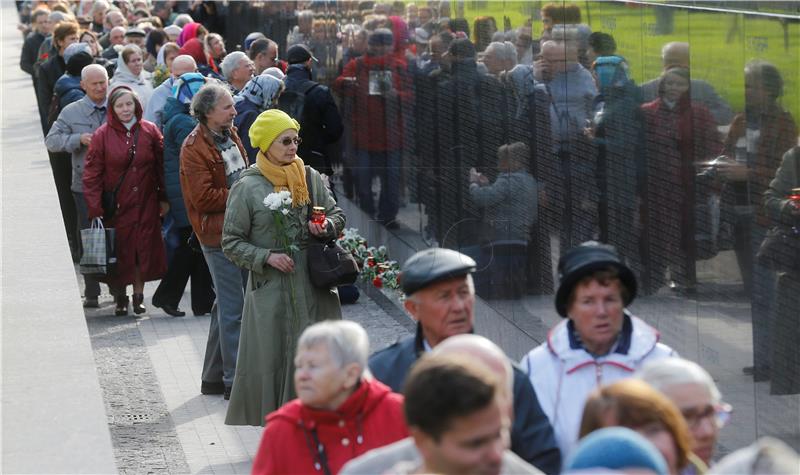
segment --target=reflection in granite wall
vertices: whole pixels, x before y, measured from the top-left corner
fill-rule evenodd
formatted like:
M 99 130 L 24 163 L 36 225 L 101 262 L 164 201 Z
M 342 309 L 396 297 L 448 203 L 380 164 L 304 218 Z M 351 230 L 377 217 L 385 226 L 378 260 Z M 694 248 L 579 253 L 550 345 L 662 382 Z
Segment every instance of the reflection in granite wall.
M 660 330 L 663 341 L 708 369 L 735 410 L 731 425 L 722 432 L 721 453 L 743 446 L 761 435 L 776 435 L 800 449 L 800 364 L 796 342 L 800 319 L 798 268 L 781 274 L 758 260 L 757 254 L 768 232 L 777 226 L 797 224 L 787 198 L 799 177 L 787 172 L 778 189 L 773 182 L 786 154 L 799 141 L 795 119 L 800 111 L 800 21 L 795 10 L 758 3 L 760 12 L 703 10 L 704 3 L 748 9 L 742 2 L 693 2 L 685 8 L 619 1 L 547 2 L 411 2 L 374 5 L 378 12 L 360 9 L 370 2 L 310 2 L 318 29 L 307 41 L 327 44 L 317 78 L 335 91 L 347 127 L 340 145 L 337 186 L 370 217 L 391 230 L 418 234 L 419 242 L 462 250 L 480 262 L 477 291 L 506 329 L 512 327 L 537 342 L 545 341 L 545 330 L 558 321 L 553 306 L 555 262 L 565 250 L 590 238 L 614 244 L 636 275 L 640 291 L 630 310 Z M 291 10 L 273 2 L 269 25 L 280 40 L 298 23 Z M 771 190 L 777 212 L 768 212 L 764 195 Z M 253 12 L 239 15 L 253 19 L 265 11 L 254 3 Z M 512 354 L 523 354 L 531 348 L 505 348 Z

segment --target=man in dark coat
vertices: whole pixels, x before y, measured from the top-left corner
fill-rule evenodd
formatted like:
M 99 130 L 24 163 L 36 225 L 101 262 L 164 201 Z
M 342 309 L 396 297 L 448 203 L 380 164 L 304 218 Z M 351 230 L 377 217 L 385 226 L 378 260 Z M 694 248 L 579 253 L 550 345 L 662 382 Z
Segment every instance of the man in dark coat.
M 52 56 L 39 66 L 37 76 L 37 85 L 36 94 L 43 136 L 46 136 L 52 124 L 58 116 L 49 117 L 56 81 L 66 72 L 66 63 L 63 55 L 70 44 L 78 42 L 78 33 L 79 27 L 77 23 L 61 22 L 55 28 L 53 34 L 53 43 L 58 53 Z M 77 212 L 70 188 L 72 180 L 71 153 L 65 152 L 48 152 L 62 214 L 63 222 L 73 256 L 73 260 L 77 260 L 79 238 L 75 224 L 77 220 Z
M 315 60 L 306 46 L 302 45 L 295 45 L 289 48 L 287 59 L 289 64 L 284 81 L 286 87 L 283 96 L 289 97 L 293 94 L 304 94 L 304 106 L 300 117 L 293 117 L 301 123 L 300 134 L 302 141 L 298 147 L 298 154 L 306 163 L 321 172 L 329 175 L 333 173 L 331 163 L 331 146 L 338 141 L 343 132 L 343 124 L 336 104 L 328 88 L 311 80 L 311 63 Z
M 36 77 L 34 67 L 37 61 L 39 48 L 51 31 L 52 25 L 49 19 L 49 12 L 44 9 L 37 9 L 32 13 L 31 18 L 32 31 L 27 36 L 24 42 L 20 58 L 20 68 L 27 73 L 32 76 L 34 83 L 34 90 L 36 87 Z
M 430 350 L 448 337 L 473 331 L 473 308 L 475 297 L 471 274 L 475 271 L 476 263 L 466 255 L 445 248 L 433 248 L 416 253 L 403 265 L 402 286 L 406 295 L 405 308 L 418 323 L 415 336 L 406 338 L 385 349 L 374 354 L 369 361 L 370 370 L 375 377 L 396 391 L 401 391 L 410 368 L 422 353 Z M 552 426 L 541 408 L 536 395 L 528 379 L 522 371 L 515 367 L 513 392 L 514 414 L 511 437 L 511 450 L 524 459 L 546 473 L 559 473 L 562 456 L 556 444 Z

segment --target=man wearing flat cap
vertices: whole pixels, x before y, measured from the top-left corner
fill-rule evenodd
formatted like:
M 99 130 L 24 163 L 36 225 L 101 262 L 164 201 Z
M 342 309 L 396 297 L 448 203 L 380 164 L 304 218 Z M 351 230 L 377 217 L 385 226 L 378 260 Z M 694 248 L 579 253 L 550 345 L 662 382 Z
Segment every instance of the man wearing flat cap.
M 370 370 L 374 376 L 397 392 L 401 391 L 409 370 L 420 356 L 451 336 L 473 332 L 475 293 L 471 273 L 475 271 L 476 263 L 470 257 L 453 250 L 441 248 L 433 248 L 418 252 L 406 261 L 401 272 L 401 284 L 406 297 L 404 307 L 417 322 L 417 330 L 415 335 L 401 340 L 387 348 L 374 354 L 369 361 Z M 511 451 L 546 473 L 559 473 L 562 456 L 557 447 L 552 428 L 526 375 L 515 366 L 513 387 L 514 417 L 511 436 Z

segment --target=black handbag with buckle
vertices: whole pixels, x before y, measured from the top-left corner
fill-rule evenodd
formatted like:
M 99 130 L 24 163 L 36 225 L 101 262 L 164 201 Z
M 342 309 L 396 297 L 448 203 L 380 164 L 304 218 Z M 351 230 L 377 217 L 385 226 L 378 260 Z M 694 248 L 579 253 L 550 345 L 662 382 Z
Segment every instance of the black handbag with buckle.
M 323 239 L 311 235 L 307 253 L 308 266 L 311 282 L 317 288 L 329 288 L 353 284 L 357 280 L 359 273 L 359 268 L 352 254 L 344 249 L 337 243 L 335 238 Z M 306 182 L 312 201 L 314 195 L 310 177 L 309 167 L 306 166 Z M 308 219 L 310 220 L 312 214 L 313 202 L 308 204 Z

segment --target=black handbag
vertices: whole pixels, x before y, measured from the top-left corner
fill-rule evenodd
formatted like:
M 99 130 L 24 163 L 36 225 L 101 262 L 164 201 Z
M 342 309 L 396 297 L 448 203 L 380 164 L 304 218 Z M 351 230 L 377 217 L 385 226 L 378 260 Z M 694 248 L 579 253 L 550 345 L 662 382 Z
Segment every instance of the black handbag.
M 311 282 L 315 287 L 327 289 L 344 285 L 351 285 L 357 280 L 359 273 L 359 268 L 352 254 L 344 249 L 337 243 L 335 238 L 327 239 L 321 239 L 311 235 L 307 253 L 308 266 Z M 306 165 L 306 182 L 312 200 L 314 195 L 310 177 L 309 167 Z M 308 205 L 308 218 L 310 221 L 313 203 Z
M 117 196 L 120 188 L 135 158 L 136 148 L 140 127 L 135 130 L 132 146 L 129 150 L 129 161 L 125 170 L 119 179 L 113 190 L 108 191 L 104 190 L 101 195 L 101 201 L 104 213 L 103 218 L 106 222 L 110 221 L 114 216 L 118 207 Z
M 758 262 L 762 265 L 777 272 L 785 272 L 800 275 L 800 220 L 796 220 L 795 225 L 784 224 L 780 223 L 770 229 L 761 245 L 757 254 Z M 800 160 L 796 160 L 796 177 L 800 178 Z

